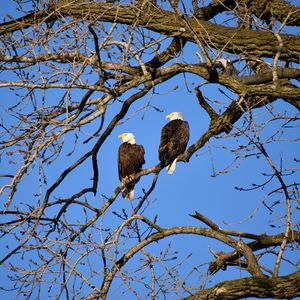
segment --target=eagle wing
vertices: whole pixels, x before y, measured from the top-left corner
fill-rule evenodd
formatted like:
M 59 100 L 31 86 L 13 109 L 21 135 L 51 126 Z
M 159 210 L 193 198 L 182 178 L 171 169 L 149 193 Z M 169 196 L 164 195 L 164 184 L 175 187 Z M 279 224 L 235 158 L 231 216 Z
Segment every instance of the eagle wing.
M 142 166 L 145 162 L 144 157 L 144 150 L 143 146 L 135 144 L 130 144 L 125 142 L 120 145 L 118 153 L 118 164 L 119 178 L 121 181 L 128 176 L 136 174 L 142 170 Z M 135 184 L 140 180 L 136 179 L 126 184 L 122 192 L 123 197 L 128 200 L 131 200 L 133 196 L 133 192 Z
M 180 120 L 172 120 L 163 127 L 161 132 L 161 136 L 159 148 L 159 159 L 164 165 L 168 165 L 174 161 L 176 157 L 177 157 L 185 151 L 189 138 L 189 126 L 188 122 Z
M 145 162 L 144 158 L 145 150 L 144 152 L 144 147 L 141 145 L 125 143 L 122 143 L 119 148 L 118 155 L 118 163 L 119 179 L 121 180 L 127 176 L 138 173 L 142 170 L 142 166 Z

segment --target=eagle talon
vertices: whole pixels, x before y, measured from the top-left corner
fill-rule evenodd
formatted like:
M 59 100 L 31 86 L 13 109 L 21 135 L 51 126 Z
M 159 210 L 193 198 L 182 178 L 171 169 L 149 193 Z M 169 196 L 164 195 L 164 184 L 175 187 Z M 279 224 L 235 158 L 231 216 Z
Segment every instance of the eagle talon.
M 131 174 L 127 176 L 127 180 L 131 181 L 132 180 L 134 179 L 135 174 Z
M 121 182 L 124 184 L 128 182 L 133 180 L 135 175 L 136 174 L 129 174 L 131 175 L 127 175 L 121 179 Z
M 121 181 L 123 184 L 128 180 L 128 176 L 126 175 L 125 177 L 121 179 Z

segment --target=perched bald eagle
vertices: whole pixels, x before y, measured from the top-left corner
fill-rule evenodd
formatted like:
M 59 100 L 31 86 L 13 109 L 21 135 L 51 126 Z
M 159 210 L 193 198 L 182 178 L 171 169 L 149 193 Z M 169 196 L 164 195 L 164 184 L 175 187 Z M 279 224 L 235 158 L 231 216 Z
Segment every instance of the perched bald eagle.
M 175 170 L 176 166 L 177 157 L 185 151 L 189 138 L 189 126 L 188 122 L 184 121 L 183 114 L 179 112 L 174 112 L 166 116 L 167 119 L 170 119 L 170 122 L 168 123 L 162 128 L 159 149 L 159 159 L 164 167 L 166 166 L 167 171 L 170 176 Z
M 119 147 L 118 154 L 118 167 L 119 179 L 123 182 L 128 179 L 130 179 L 132 175 L 134 175 L 142 170 L 142 166 L 145 162 L 144 157 L 144 149 L 142 145 L 137 145 L 135 140 L 135 136 L 131 133 L 123 133 L 117 137 L 122 139 L 122 143 Z M 132 200 L 134 196 L 134 188 L 135 184 L 140 180 L 136 179 L 125 185 L 122 192 L 123 197 L 127 200 Z

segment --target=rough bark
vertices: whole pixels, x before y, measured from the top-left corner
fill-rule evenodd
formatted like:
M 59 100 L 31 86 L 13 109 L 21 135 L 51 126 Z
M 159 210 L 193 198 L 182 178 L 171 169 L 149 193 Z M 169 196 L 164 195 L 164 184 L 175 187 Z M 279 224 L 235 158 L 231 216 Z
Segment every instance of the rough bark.
M 63 1 L 53 11 L 45 12 L 39 12 L 31 14 L 17 20 L 5 23 L 0 26 L 0 35 L 26 28 L 40 22 L 51 22 L 62 17 L 72 17 L 80 20 L 85 19 L 92 21 L 99 20 L 99 21 L 116 22 L 130 25 L 135 24 L 154 31 L 171 36 L 180 36 L 190 41 L 195 42 L 195 34 L 208 45 L 213 48 L 220 49 L 232 53 L 242 53 L 247 49 L 247 55 L 267 57 L 274 57 L 279 50 L 279 43 L 274 34 L 267 32 L 234 28 L 213 24 L 209 22 L 197 19 L 185 17 L 185 22 L 182 17 L 171 12 L 163 10 L 155 6 L 146 6 L 146 8 L 141 10 L 135 7 L 100 3 L 73 3 L 73 1 Z M 281 35 L 283 46 L 281 50 L 281 59 L 287 59 L 291 62 L 298 62 L 300 53 L 300 39 L 296 36 L 285 34 Z M 189 28 L 193 28 L 193 33 Z
M 300 296 L 300 271 L 284 277 L 270 278 L 244 278 L 236 280 L 226 281 L 222 283 L 218 284 L 211 288 L 200 291 L 184 299 L 186 300 L 207 300 L 224 299 L 228 300 L 239 299 L 247 297 L 265 298 L 288 299 L 292 299 Z
M 247 7 L 249 12 L 254 14 L 256 17 L 261 19 L 268 23 L 274 18 L 281 23 L 285 22 L 291 26 L 300 26 L 300 13 L 299 6 L 295 6 L 283 0 L 275 0 L 271 1 L 267 0 L 245 0 L 243 4 Z M 212 1 L 209 5 L 200 8 L 198 7 L 195 8 L 195 15 L 200 19 L 205 20 L 209 20 L 219 14 L 229 9 L 235 9 L 238 5 L 238 1 L 230 0 L 221 0 L 217 1 Z M 290 16 L 287 20 L 286 18 L 290 13 Z
M 210 274 L 214 274 L 221 269 L 225 270 L 227 266 L 232 264 L 235 265 L 239 265 L 241 262 L 240 257 L 241 259 L 240 255 L 237 251 L 233 251 L 228 253 L 220 253 L 216 256 L 216 260 L 210 263 L 209 270 Z M 247 244 L 249 248 L 251 248 L 254 252 L 262 249 L 266 249 L 270 247 L 276 246 L 280 246 L 284 237 L 284 233 L 272 236 L 262 234 L 257 237 L 254 241 Z M 288 236 L 288 242 L 290 243 L 295 242 L 300 243 L 300 232 L 291 231 Z M 248 267 L 246 263 L 244 267 Z M 243 236 L 243 234 L 240 235 Z
M 284 22 L 291 26 L 300 26 L 300 11 L 299 6 L 295 6 L 286 1 L 280 0 L 260 0 L 250 1 L 248 0 L 247 3 L 250 7 L 251 11 L 259 18 L 269 23 L 273 17 L 278 21 L 283 23 Z M 286 19 L 286 18 L 290 13 L 290 18 Z
M 66 16 L 77 17 L 81 20 L 83 16 L 88 16 L 88 18 L 111 22 L 113 21 L 124 24 L 132 24 L 137 21 L 137 15 L 139 25 L 154 31 L 169 35 L 179 35 L 195 43 L 194 35 L 186 25 L 182 18 L 174 13 L 165 11 L 153 6 L 141 11 L 125 6 L 112 6 L 96 3 L 91 3 L 88 5 L 63 5 L 59 10 L 62 15 Z M 253 55 L 269 57 L 274 57 L 279 49 L 278 41 L 273 34 L 254 30 L 242 30 L 214 24 L 206 21 L 196 20 L 192 18 L 185 18 L 186 20 L 200 38 L 204 40 L 206 43 L 214 48 L 224 49 L 229 52 L 236 53 L 243 53 L 247 48 L 247 53 Z M 281 58 L 298 62 L 300 53 L 300 38 L 290 35 L 281 35 L 284 46 L 281 53 Z

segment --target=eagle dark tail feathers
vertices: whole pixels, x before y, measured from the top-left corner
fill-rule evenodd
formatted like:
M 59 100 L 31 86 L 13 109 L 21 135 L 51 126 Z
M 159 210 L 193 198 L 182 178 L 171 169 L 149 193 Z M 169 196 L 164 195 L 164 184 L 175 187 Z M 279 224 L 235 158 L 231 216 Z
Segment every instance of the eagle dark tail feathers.
M 160 160 L 160 165 L 162 168 L 166 167 L 170 164 L 169 160 L 170 162 L 170 157 L 169 157 L 165 154 L 161 154 L 159 158 Z
M 161 160 L 160 163 L 160 167 L 162 168 L 166 167 L 167 163 L 166 164 L 166 160 Z

